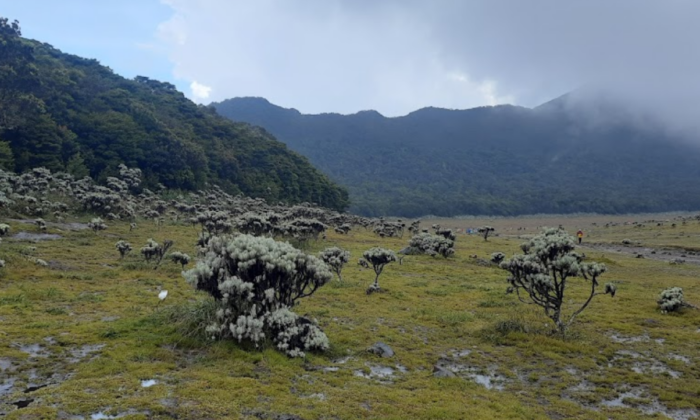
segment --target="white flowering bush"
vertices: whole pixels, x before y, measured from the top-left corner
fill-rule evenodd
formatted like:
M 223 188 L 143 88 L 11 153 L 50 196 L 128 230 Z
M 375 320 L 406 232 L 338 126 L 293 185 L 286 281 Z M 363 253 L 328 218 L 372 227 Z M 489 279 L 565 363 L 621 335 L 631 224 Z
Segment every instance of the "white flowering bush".
M 131 244 L 128 242 L 123 240 L 119 240 L 115 245 L 116 250 L 117 249 L 120 254 L 120 258 L 124 258 L 129 252 L 131 252 L 132 248 Z
M 324 250 L 319 253 L 319 258 L 325 262 L 334 273 L 338 276 L 338 280 L 342 281 L 341 271 L 344 266 L 349 260 L 350 256 L 349 252 L 338 247 L 331 247 Z
M 375 247 L 368 250 L 363 253 L 363 259 L 367 264 L 372 266 L 375 273 L 376 274 L 374 282 L 367 290 L 367 295 L 381 290 L 378 283 L 378 279 L 384 268 L 388 264 L 392 262 L 397 261 L 397 257 L 393 251 L 377 247 Z
M 686 302 L 685 303 L 683 289 L 679 287 L 672 287 L 661 292 L 659 299 L 657 302 L 660 308 L 663 313 L 676 312 L 684 308 L 694 308 L 696 307 Z
M 258 346 L 269 340 L 279 349 L 291 357 L 302 357 L 307 351 L 328 349 L 328 339 L 319 327 L 311 320 L 294 314 L 291 310 L 299 299 L 309 296 L 332 279 L 332 275 L 327 265 L 318 258 L 305 254 L 287 243 L 277 242 L 270 238 L 241 235 L 236 237 L 211 237 L 206 244 L 204 256 L 194 268 L 183 273 L 185 279 L 199 290 L 205 291 L 222 303 L 215 322 L 207 327 L 208 336 L 215 338 L 234 338 L 240 341 L 249 341 Z
M 446 237 L 441 235 L 426 233 L 420 233 L 413 236 L 409 243 L 409 248 L 405 253 L 409 255 L 418 254 L 426 254 L 434 257 L 438 255 L 443 256 L 445 259 L 454 254 L 454 240 L 449 239 Z
M 141 248 L 140 252 L 144 258 L 147 262 L 154 261 L 157 263 L 154 269 L 158 267 L 163 258 L 167 252 L 174 243 L 173 241 L 167 240 L 160 244 L 151 238 L 150 237 L 145 247 Z
M 108 226 L 107 226 L 101 218 L 97 217 L 98 218 L 94 218 L 88 223 L 88 227 L 94 231 L 96 233 L 97 233 L 102 230 L 106 230 Z
M 520 246 L 524 254 L 515 255 L 512 259 L 502 262 L 499 266 L 511 273 L 507 279 L 509 284 L 508 293 L 515 292 L 520 301 L 541 306 L 560 332 L 564 334 L 567 328 L 573 321 L 589 304 L 594 296 L 601 294 L 615 295 L 616 289 L 615 284 L 607 283 L 603 292 L 597 292 L 599 278 L 606 270 L 605 265 L 596 263 L 582 263 L 583 258 L 575 252 L 574 238 L 561 229 L 548 229 Z M 584 279 L 590 289 L 588 296 L 584 303 L 565 320 L 562 308 L 566 298 L 566 288 L 569 283 L 569 277 L 579 277 Z
M 191 259 L 189 255 L 178 251 L 174 251 L 176 252 L 171 253 L 169 257 L 172 262 L 176 263 L 181 265 L 184 271 L 185 266 L 189 263 Z
M 495 264 L 499 264 L 504 261 L 504 260 L 506 256 L 503 252 L 495 252 L 491 254 L 490 261 Z

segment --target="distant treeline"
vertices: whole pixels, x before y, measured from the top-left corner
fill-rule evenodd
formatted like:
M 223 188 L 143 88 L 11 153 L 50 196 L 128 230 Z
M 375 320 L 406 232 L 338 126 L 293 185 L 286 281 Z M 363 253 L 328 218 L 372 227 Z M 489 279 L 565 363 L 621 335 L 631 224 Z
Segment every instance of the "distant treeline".
M 236 98 L 213 105 L 219 113 L 235 121 L 244 121 L 264 127 L 291 148 L 308 157 L 312 163 L 350 191 L 351 211 L 368 216 L 392 215 L 403 216 L 508 215 L 585 212 L 606 214 L 693 210 L 700 209 L 700 151 L 696 145 L 668 137 L 663 130 L 648 127 L 642 130 L 628 123 L 592 124 L 565 104 L 566 97 L 532 110 L 513 106 L 482 107 L 468 110 L 422 109 L 403 117 L 386 118 L 372 110 L 349 115 L 330 114 L 304 115 L 295 110 L 278 107 L 261 98 Z

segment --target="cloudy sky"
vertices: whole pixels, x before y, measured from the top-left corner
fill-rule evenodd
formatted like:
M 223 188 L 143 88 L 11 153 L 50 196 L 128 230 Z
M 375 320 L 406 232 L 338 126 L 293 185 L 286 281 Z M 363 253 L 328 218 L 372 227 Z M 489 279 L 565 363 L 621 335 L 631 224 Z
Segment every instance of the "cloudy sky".
M 700 1 L 692 0 L 472 0 L 15 0 L 0 0 L 0 16 L 19 19 L 25 36 L 47 42 L 67 52 L 96 59 L 127 77 L 142 75 L 174 83 L 192 99 L 203 104 L 237 96 L 262 96 L 281 106 L 296 108 L 305 113 L 333 112 L 350 113 L 373 108 L 388 116 L 402 115 L 425 106 L 463 108 L 504 103 L 534 106 L 581 86 L 603 86 L 624 93 L 633 103 L 655 98 L 666 107 L 700 97 L 700 24 Z M 695 117 L 694 107 L 687 117 Z

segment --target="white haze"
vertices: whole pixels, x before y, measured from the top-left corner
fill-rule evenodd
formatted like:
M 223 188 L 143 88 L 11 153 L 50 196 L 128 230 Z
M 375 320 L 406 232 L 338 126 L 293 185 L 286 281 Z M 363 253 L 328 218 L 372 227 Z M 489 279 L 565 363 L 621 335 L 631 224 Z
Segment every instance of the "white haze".
M 308 113 L 329 112 L 349 113 L 373 108 L 388 116 L 402 115 L 425 106 L 460 108 L 507 103 L 532 107 L 582 86 L 593 86 L 586 95 L 601 92 L 614 101 L 620 101 L 639 118 L 658 117 L 675 129 L 694 134 L 700 122 L 697 117 L 700 93 L 700 25 L 695 24 L 700 12 L 700 2 L 692 0 L 579 0 L 500 0 L 478 1 L 450 0 L 239 0 L 161 0 L 173 9 L 172 18 L 160 25 L 158 34 L 168 51 L 177 78 L 211 87 L 208 98 L 215 101 L 237 96 L 263 96 L 275 103 Z

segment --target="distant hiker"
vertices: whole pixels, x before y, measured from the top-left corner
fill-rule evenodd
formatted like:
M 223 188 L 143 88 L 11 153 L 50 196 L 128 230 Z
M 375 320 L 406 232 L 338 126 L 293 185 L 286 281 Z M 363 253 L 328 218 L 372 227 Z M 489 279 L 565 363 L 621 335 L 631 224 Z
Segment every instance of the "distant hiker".
M 583 232 L 584 231 L 580 230 L 577 232 L 578 242 L 580 244 L 581 244 L 583 236 Z

